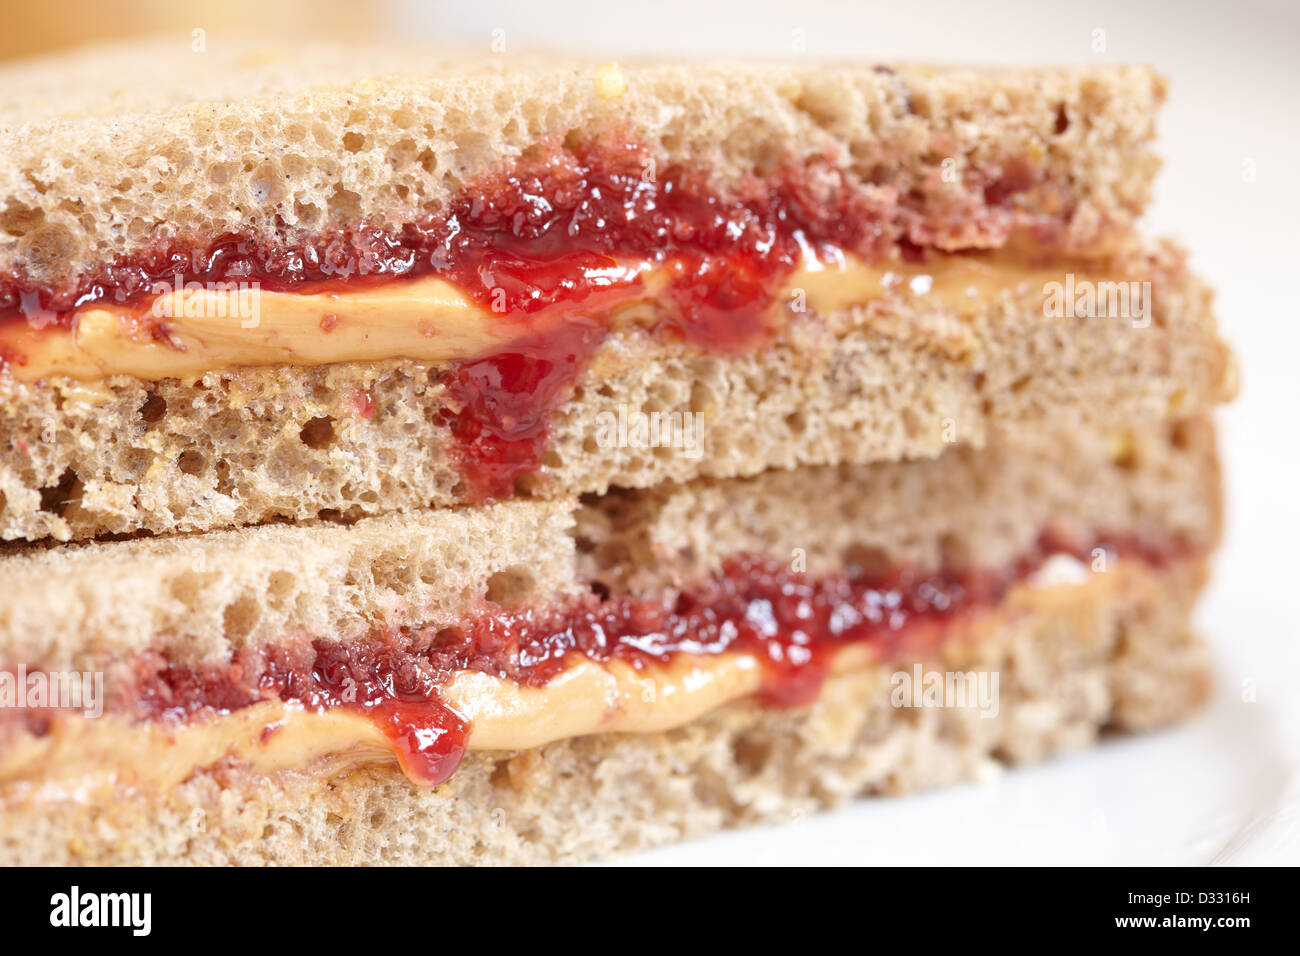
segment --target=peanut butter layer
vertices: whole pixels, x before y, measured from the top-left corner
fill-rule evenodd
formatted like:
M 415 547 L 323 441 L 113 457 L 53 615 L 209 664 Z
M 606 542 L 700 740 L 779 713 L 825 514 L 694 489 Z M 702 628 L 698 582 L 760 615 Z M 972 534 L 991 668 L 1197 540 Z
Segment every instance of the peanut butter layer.
M 76 311 L 67 327 L 36 328 L 18 320 L 0 324 L 0 355 L 14 380 L 31 383 L 61 376 L 89 383 L 122 374 L 148 381 L 175 379 L 190 383 L 210 371 L 279 365 L 310 366 L 403 359 L 438 363 L 472 359 L 498 352 L 545 322 L 583 322 L 602 312 L 611 329 L 656 325 L 666 312 L 663 290 L 673 266 L 633 262 L 583 272 L 598 293 L 576 305 L 560 304 L 549 309 L 546 319 L 524 321 L 500 314 L 443 278 L 391 279 L 370 283 L 328 283 L 313 291 L 269 291 L 254 284 L 160 285 L 153 298 L 130 307 L 88 306 Z M 871 265 L 853 256 L 808 253 L 766 307 L 768 329 L 774 329 L 802 313 L 827 316 L 887 299 L 905 299 L 960 319 L 1005 294 L 1061 287 L 1073 268 L 1067 263 L 1042 264 L 1009 254 L 943 256 L 923 264 Z M 1108 282 L 1104 274 L 1083 272 L 1078 280 Z

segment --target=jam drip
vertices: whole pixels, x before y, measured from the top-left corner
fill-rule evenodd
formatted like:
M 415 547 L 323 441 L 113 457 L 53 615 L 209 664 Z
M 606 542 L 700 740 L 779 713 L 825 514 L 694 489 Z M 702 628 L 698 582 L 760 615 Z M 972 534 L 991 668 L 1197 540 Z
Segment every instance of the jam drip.
M 413 782 L 425 786 L 437 786 L 449 779 L 460 764 L 467 747 L 468 727 L 465 721 L 450 708 L 436 701 L 381 700 L 370 711 L 370 715 L 390 743 L 406 776 Z
M 552 334 L 525 333 L 508 350 L 482 359 L 454 364 L 445 380 L 449 402 L 440 415 L 453 436 L 458 467 L 465 485 L 462 498 L 476 503 L 512 495 L 517 479 L 538 469 L 550 436 L 549 417 L 552 410 L 565 401 L 579 373 L 604 336 L 600 327 L 592 323 L 578 321 L 558 326 Z

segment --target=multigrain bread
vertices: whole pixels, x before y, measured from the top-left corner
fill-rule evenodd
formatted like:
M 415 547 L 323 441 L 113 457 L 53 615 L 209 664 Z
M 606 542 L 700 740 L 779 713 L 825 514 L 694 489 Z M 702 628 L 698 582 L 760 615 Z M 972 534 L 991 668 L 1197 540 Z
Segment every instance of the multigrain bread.
M 574 500 L 524 501 L 338 524 L 276 525 L 206 534 L 23 549 L 0 558 L 0 665 L 23 663 L 60 671 L 111 670 L 132 654 L 151 651 L 183 666 L 229 659 L 242 649 L 307 637 L 342 642 L 392 628 L 448 625 L 474 609 L 556 601 L 601 584 L 608 592 L 653 595 L 697 581 L 737 554 L 761 555 L 788 564 L 798 550 L 805 570 L 814 576 L 856 563 L 869 572 L 881 568 L 1000 568 L 1033 550 L 1044 529 L 1083 543 L 1111 534 L 1200 553 L 1212 548 L 1220 535 L 1219 474 L 1212 425 L 1203 417 L 1103 433 L 1069 427 L 997 435 L 984 450 L 956 445 L 936 460 L 767 472 L 749 479 L 706 480 Z
M 643 849 L 729 827 L 788 821 L 861 795 L 904 793 L 988 776 L 997 763 L 1020 764 L 1091 744 L 1105 731 L 1145 731 L 1185 716 L 1204 700 L 1209 685 L 1204 648 L 1188 630 L 1188 614 L 1205 577 L 1205 562 L 1191 559 L 1160 570 L 1120 565 L 1085 588 L 1066 588 L 997 622 L 978 643 L 946 647 L 937 669 L 997 672 L 1000 676 L 997 715 L 988 718 L 977 708 L 901 708 L 891 705 L 892 675 L 902 662 L 831 678 L 810 708 L 771 711 L 743 701 L 668 733 L 591 735 L 519 753 L 471 753 L 448 784 L 433 790 L 416 786 L 388 766 L 319 768 L 259 778 L 227 765 L 199 773 L 165 794 L 125 788 L 108 801 L 50 800 L 29 789 L 5 793 L 0 814 L 0 858 L 11 864 L 365 865 L 573 863 Z
M 1127 317 L 1055 318 L 1044 316 L 1042 289 L 1028 286 L 973 304 L 971 314 L 958 316 L 919 297 L 890 299 L 826 316 L 795 315 L 775 342 L 750 356 L 713 355 L 636 331 L 611 334 L 550 420 L 551 437 L 539 470 L 516 481 L 516 492 L 545 498 L 708 477 L 747 476 L 769 468 L 895 460 L 936 455 L 954 442 L 982 445 L 990 428 L 1034 428 L 1066 422 L 1101 427 L 1193 415 L 1229 398 L 1236 387 L 1231 356 L 1218 338 L 1207 288 L 1186 271 L 1180 251 L 1161 244 L 1131 273 L 1158 276 L 1149 326 Z M 444 385 L 446 366 L 399 362 L 213 371 L 195 382 L 144 382 L 123 377 L 92 384 L 62 380 L 39 384 L 0 381 L 0 539 L 83 538 L 109 533 L 201 531 L 287 518 L 354 517 L 453 505 L 470 499 L 445 411 L 456 408 Z M 699 413 L 698 448 L 639 447 L 600 441 L 601 420 L 655 413 Z M 371 415 L 358 413 L 359 394 L 367 395 Z
M 436 214 L 459 187 L 546 142 L 562 144 L 616 130 L 649 146 L 657 164 L 699 163 L 730 183 L 749 173 L 765 173 L 782 160 L 829 156 L 839 174 L 880 200 L 914 210 L 909 227 L 944 249 L 997 246 L 1014 230 L 1057 221 L 1061 247 L 1091 253 L 1122 244 L 1148 199 L 1157 161 L 1152 154 L 1153 116 L 1164 96 L 1164 82 L 1148 68 L 1112 67 L 1001 69 L 755 64 L 632 64 L 619 68 L 513 51 L 492 57 L 439 54 L 426 49 L 295 46 L 291 49 L 215 41 L 198 53 L 187 38 L 79 51 L 0 69 L 0 124 L 7 136 L 0 163 L 0 274 L 16 272 L 46 283 L 65 283 L 164 240 L 215 237 L 234 232 L 291 246 L 360 222 L 389 227 Z M 1004 204 L 999 191 L 1008 178 L 1035 183 Z

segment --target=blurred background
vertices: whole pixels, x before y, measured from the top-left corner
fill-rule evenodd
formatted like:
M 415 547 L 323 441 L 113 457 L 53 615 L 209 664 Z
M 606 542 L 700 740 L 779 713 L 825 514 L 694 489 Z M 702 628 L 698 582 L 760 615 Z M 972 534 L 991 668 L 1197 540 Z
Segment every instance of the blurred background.
M 1141 62 L 1153 64 L 1172 79 L 1172 95 L 1160 121 L 1161 151 L 1167 161 L 1147 223 L 1148 233 L 1176 235 L 1191 250 L 1193 265 L 1218 288 L 1220 325 L 1241 358 L 1243 393 L 1220 417 L 1230 494 L 1228 536 L 1201 619 L 1220 659 L 1219 699 L 1201 728 L 1237 759 L 1232 773 L 1257 776 L 1264 813 L 1292 813 L 1290 862 L 1297 862 L 1294 761 L 1300 753 L 1300 698 L 1290 682 L 1300 670 L 1300 584 L 1293 580 L 1300 527 L 1300 319 L 1290 283 L 1299 274 L 1300 144 L 1295 97 L 1300 87 L 1300 5 L 1293 0 L 1241 0 L 1235 3 L 1099 0 L 1061 5 L 1026 2 L 818 2 L 662 0 L 635 4 L 557 0 L 545 3 L 298 0 L 142 0 L 116 3 L 72 0 L 40 5 L 0 0 L 0 60 L 141 33 L 172 33 L 184 39 L 201 27 L 211 45 L 230 32 L 260 33 L 279 41 L 299 37 L 362 38 L 392 34 L 478 48 L 542 46 L 589 52 L 603 60 L 637 56 L 901 59 L 972 63 Z M 1168 769 L 1144 770 L 1140 760 L 1133 771 L 1152 788 L 1168 787 Z M 1098 845 L 1095 829 L 1080 829 L 1079 853 Z M 1021 808 L 1015 826 L 1032 826 L 1033 808 Z M 1077 790 L 1078 779 L 1064 783 L 1063 795 Z M 934 859 L 946 859 L 943 847 L 936 842 Z M 1024 850 L 1035 859 L 1033 839 Z

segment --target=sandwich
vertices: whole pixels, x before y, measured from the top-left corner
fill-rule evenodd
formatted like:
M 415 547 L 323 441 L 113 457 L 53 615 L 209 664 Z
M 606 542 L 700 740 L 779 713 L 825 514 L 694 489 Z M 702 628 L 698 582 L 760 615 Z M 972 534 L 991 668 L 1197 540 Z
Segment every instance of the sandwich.
M 401 48 L 215 46 L 202 53 L 157 41 L 106 47 L 6 67 L 0 115 L 10 145 L 0 165 L 0 856 L 19 863 L 552 863 L 595 859 L 735 825 L 787 818 L 865 794 L 913 792 L 1186 716 L 1205 698 L 1209 672 L 1189 619 L 1222 523 L 1212 412 L 1236 387 L 1207 290 L 1176 245 L 1137 233 L 1158 162 L 1151 147 L 1164 81 L 1144 67 L 982 69 L 842 64 L 601 64 L 541 55 L 469 58 Z

